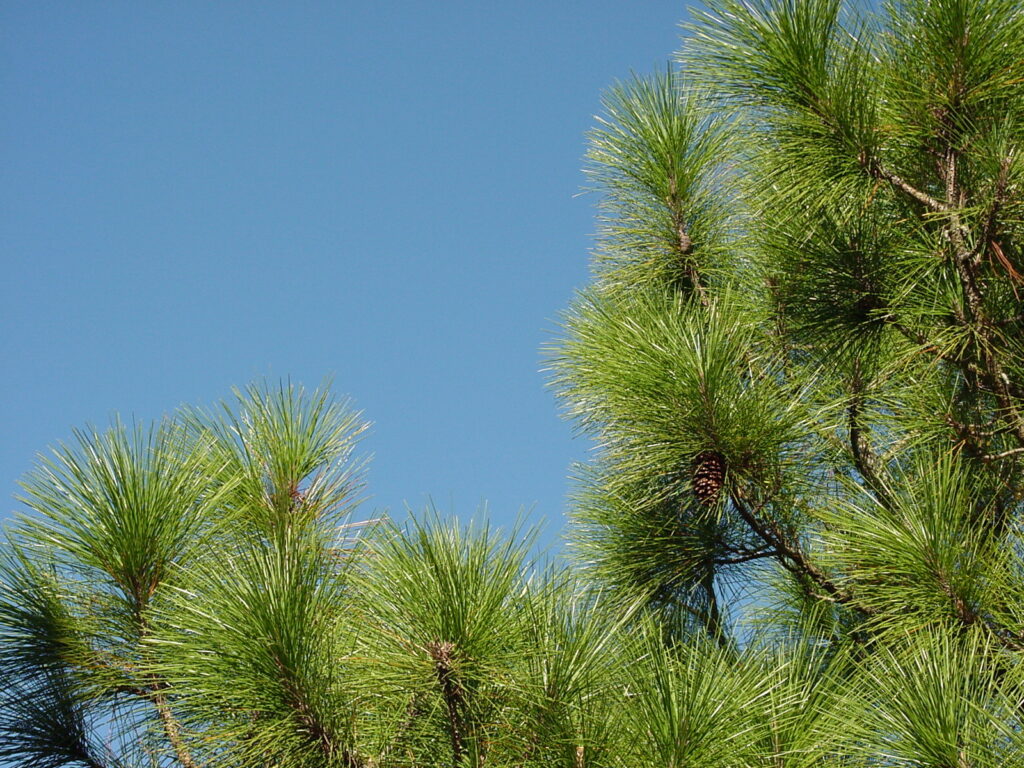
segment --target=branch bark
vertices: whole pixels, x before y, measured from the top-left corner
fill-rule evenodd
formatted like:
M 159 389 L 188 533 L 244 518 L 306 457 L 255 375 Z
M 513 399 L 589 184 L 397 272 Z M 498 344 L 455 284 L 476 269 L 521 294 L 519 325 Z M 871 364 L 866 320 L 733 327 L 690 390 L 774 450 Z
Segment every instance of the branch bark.
M 934 212 L 943 212 L 948 210 L 948 206 L 943 202 L 918 189 L 896 174 L 885 167 L 876 159 L 869 161 L 869 172 L 878 178 L 883 179 L 915 200 L 921 203 Z
M 980 457 L 981 461 L 988 463 L 1024 453 L 1024 447 L 1017 447 L 1019 448 L 1010 449 L 994 454 L 987 454 Z
M 298 683 L 280 659 L 275 658 L 275 662 L 280 674 L 280 681 L 287 695 L 287 703 L 294 711 L 311 742 L 328 758 L 340 754 L 342 765 L 352 768 L 360 768 L 362 761 L 353 753 L 339 745 L 335 736 L 321 720 L 310 704 L 306 695 Z
M 701 583 L 707 595 L 708 605 L 706 620 L 706 627 L 708 632 L 721 648 L 728 647 L 728 641 L 722 625 L 721 615 L 717 597 L 714 586 L 715 574 L 714 563 L 708 563 Z
M 426 649 L 434 663 L 436 677 L 440 686 L 449 722 L 449 733 L 453 756 L 453 768 L 458 768 L 461 763 L 464 752 L 464 691 L 459 681 L 453 664 L 455 648 L 454 643 L 437 640 L 427 644 Z
M 732 495 L 732 502 L 741 517 L 754 532 L 777 553 L 779 563 L 795 574 L 807 577 L 827 594 L 818 597 L 851 606 L 868 615 L 875 612 L 856 603 L 850 594 L 839 588 L 826 574 L 813 564 L 797 543 L 789 539 L 776 522 L 760 519 L 755 511 L 747 506 L 746 499 L 742 491 L 736 488 Z
M 693 244 L 681 216 L 676 215 L 676 223 L 677 245 L 680 254 L 680 258 L 684 261 L 687 274 L 691 282 L 694 291 L 698 296 L 703 306 L 708 308 L 710 301 L 707 290 L 703 284 L 698 270 L 691 256 Z
M 886 489 L 877 474 L 877 459 L 864 432 L 861 420 L 864 395 L 864 384 L 862 377 L 860 359 L 854 362 L 854 370 L 851 382 L 852 395 L 848 411 L 848 426 L 850 446 L 856 469 L 879 501 L 887 507 L 891 507 L 891 500 Z
M 185 768 L 199 768 L 199 764 L 193 759 L 181 733 L 180 725 L 174 717 L 166 697 L 163 692 L 167 688 L 166 684 L 159 682 L 154 682 L 150 687 L 147 694 L 153 703 L 157 711 L 166 735 L 178 761 Z
M 200 768 L 200 764 L 194 760 L 182 734 L 180 725 L 174 716 L 165 692 L 171 687 L 157 675 L 151 673 L 145 681 L 146 686 L 141 693 L 153 703 L 167 738 L 179 763 L 185 768 Z M 150 632 L 144 608 L 157 587 L 154 582 L 147 589 L 145 596 L 138 595 L 135 606 L 135 615 L 140 639 L 144 639 Z
M 770 548 L 766 548 L 743 554 L 739 554 L 734 557 L 716 558 L 715 565 L 732 565 L 739 564 L 759 559 L 773 557 L 778 557 L 779 553 L 775 550 Z

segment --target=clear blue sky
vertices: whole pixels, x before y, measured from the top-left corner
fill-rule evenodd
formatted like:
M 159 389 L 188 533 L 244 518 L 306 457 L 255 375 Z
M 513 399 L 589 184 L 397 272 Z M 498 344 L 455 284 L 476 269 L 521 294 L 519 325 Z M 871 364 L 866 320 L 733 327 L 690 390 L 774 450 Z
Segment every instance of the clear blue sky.
M 335 392 L 349 396 L 375 425 L 363 448 L 372 455 L 367 509 L 421 507 L 429 494 L 441 509 L 468 516 L 487 498 L 494 520 L 507 524 L 523 506 L 547 521 L 552 542 L 562 526 L 569 464 L 587 454 L 587 442 L 573 437 L 541 375 L 540 346 L 550 338 L 559 312 L 586 279 L 594 223 L 593 196 L 577 197 L 585 133 L 611 81 L 661 66 L 676 48 L 686 1 L 502 2 L 214 2 L 5 0 L 0 7 L 0 250 L 3 259 L 0 406 L 0 480 L 6 498 L 0 516 L 18 508 L 12 496 L 35 454 L 87 422 L 104 426 L 115 412 L 148 421 L 185 403 L 210 404 L 253 379 L 286 377 L 313 386 L 333 375 Z

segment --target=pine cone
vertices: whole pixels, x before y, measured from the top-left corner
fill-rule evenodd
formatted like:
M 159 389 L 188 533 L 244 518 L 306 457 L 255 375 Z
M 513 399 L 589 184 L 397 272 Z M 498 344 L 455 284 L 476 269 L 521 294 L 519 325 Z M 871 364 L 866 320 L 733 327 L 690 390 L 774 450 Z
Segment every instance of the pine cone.
M 704 451 L 696 456 L 693 462 L 692 485 L 694 495 L 700 504 L 712 504 L 716 502 L 723 486 L 726 469 L 726 463 L 724 457 L 716 451 Z

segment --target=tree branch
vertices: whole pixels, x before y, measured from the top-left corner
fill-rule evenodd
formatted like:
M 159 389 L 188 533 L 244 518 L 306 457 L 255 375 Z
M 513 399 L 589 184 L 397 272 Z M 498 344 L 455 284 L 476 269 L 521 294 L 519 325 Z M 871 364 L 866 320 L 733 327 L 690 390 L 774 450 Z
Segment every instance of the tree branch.
M 834 602 L 850 605 L 867 614 L 872 614 L 872 610 L 856 604 L 851 596 L 842 590 L 808 559 L 797 543 L 791 541 L 774 521 L 761 520 L 754 511 L 747 507 L 743 491 L 735 488 L 731 497 L 734 506 L 751 529 L 776 552 L 779 562 L 791 572 L 808 577 L 828 594 L 818 596 Z
M 709 563 L 705 569 L 702 585 L 707 595 L 708 607 L 706 614 L 706 627 L 708 632 L 723 649 L 729 645 L 722 625 L 720 609 L 714 587 L 715 571 L 713 563 Z
M 453 768 L 457 768 L 461 764 L 464 751 L 464 691 L 453 666 L 455 647 L 451 642 L 433 641 L 427 644 L 426 649 L 434 663 L 436 677 L 440 686 L 449 721 L 449 729 L 453 758 Z
M 1019 634 L 1000 626 L 990 619 L 982 615 L 965 601 L 952 587 L 945 575 L 941 572 L 937 574 L 940 587 L 944 594 L 950 599 L 953 610 L 960 622 L 966 627 L 981 624 L 997 638 L 1003 646 L 1010 650 L 1017 651 L 1024 650 L 1024 638 Z
M 199 764 L 193 759 L 190 752 L 184 742 L 178 722 L 174 717 L 166 697 L 162 691 L 168 686 L 159 682 L 154 682 L 147 694 L 155 706 L 167 737 L 174 751 L 178 761 L 184 768 L 199 768 Z
M 274 661 L 280 673 L 280 681 L 287 695 L 288 704 L 294 711 L 313 744 L 328 758 L 340 753 L 342 765 L 352 768 L 359 768 L 361 761 L 356 755 L 343 748 L 339 749 L 334 736 L 317 715 L 299 684 L 282 661 L 275 656 Z
M 680 254 L 680 258 L 684 261 L 686 271 L 694 290 L 697 294 L 703 306 L 708 308 L 710 301 L 707 291 L 703 284 L 698 270 L 691 256 L 693 244 L 681 215 L 676 212 L 675 217 L 677 240 L 676 244 Z
M 986 215 L 981 237 L 977 240 L 972 257 L 972 263 L 978 264 L 988 246 L 999 248 L 994 242 L 998 220 L 998 214 L 1007 200 L 1006 194 L 1009 178 L 1009 169 L 1012 159 L 1012 155 L 1004 158 L 1001 162 L 995 184 L 992 201 Z M 1007 268 L 1012 270 L 1012 265 Z
M 1021 394 L 1018 386 L 1010 380 L 992 350 L 992 342 L 995 325 L 981 313 L 980 294 L 978 294 L 976 309 L 972 310 L 972 323 L 981 337 L 981 349 L 975 341 L 971 346 L 979 353 L 980 362 L 961 356 L 954 356 L 929 343 L 926 337 L 911 330 L 897 321 L 893 315 L 886 316 L 885 320 L 909 340 L 917 344 L 922 350 L 934 354 L 936 358 L 959 368 L 964 375 L 984 384 L 988 392 L 994 395 L 1005 418 L 1009 431 L 1020 444 L 1024 446 L 1024 422 L 1013 400 Z M 973 278 L 962 275 L 969 283 L 973 283 Z
M 872 159 L 869 163 L 869 172 L 877 178 L 882 178 L 909 196 L 935 212 L 944 212 L 949 210 L 949 206 L 941 201 L 914 187 L 901 177 L 887 169 L 876 159 Z
M 720 558 L 715 559 L 715 565 L 732 565 L 739 564 L 759 559 L 779 556 L 779 554 L 775 549 L 769 548 L 764 548 L 756 551 L 738 555 L 734 557 Z
M 147 685 L 143 690 L 145 695 L 153 704 L 157 712 L 165 733 L 179 763 L 185 768 L 199 768 L 199 764 L 193 758 L 186 744 L 179 724 L 175 718 L 164 693 L 170 686 L 155 674 L 150 674 L 145 681 Z M 144 598 L 140 595 L 136 602 L 134 611 L 140 639 L 146 638 L 150 631 L 144 608 L 156 589 L 156 582 L 147 587 Z
M 891 507 L 891 500 L 883 484 L 877 476 L 877 459 L 863 431 L 861 420 L 864 386 L 861 374 L 860 358 L 855 360 L 853 376 L 851 382 L 852 395 L 848 411 L 848 426 L 850 446 L 856 469 L 876 497 L 887 507 Z
M 386 764 L 391 753 L 411 729 L 421 714 L 420 709 L 420 694 L 416 693 L 412 697 L 407 706 L 405 716 L 397 728 L 394 736 L 381 751 L 376 760 L 370 762 L 371 767 L 380 764 Z
M 164 691 L 170 687 L 153 676 L 148 686 L 140 686 L 127 683 L 109 690 L 112 694 L 125 693 L 149 700 L 153 703 L 167 738 L 179 763 L 186 768 L 199 768 L 199 764 L 192 757 L 186 745 L 182 735 L 180 725 L 174 717 Z
M 983 462 L 988 463 L 1024 453 L 1024 447 L 1019 447 L 1000 452 L 995 454 L 988 454 L 980 456 L 980 460 Z

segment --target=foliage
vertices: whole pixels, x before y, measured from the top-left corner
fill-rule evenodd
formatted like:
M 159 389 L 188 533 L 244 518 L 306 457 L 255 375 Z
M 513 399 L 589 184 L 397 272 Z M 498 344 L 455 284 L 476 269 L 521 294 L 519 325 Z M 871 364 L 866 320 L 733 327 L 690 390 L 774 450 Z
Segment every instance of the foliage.
M 597 444 L 593 462 L 576 468 L 569 565 L 535 558 L 532 532 L 447 520 L 431 509 L 405 520 L 359 518 L 361 415 L 321 390 L 253 385 L 217 410 L 185 409 L 156 425 L 81 431 L 41 459 L 23 483 L 24 513 L 11 525 L 0 563 L 0 758 L 25 766 L 521 767 L 982 768 L 1024 765 L 1024 479 L 1024 9 L 1017 0 L 892 0 L 877 11 L 828 0 L 710 0 L 693 13 L 676 63 L 611 88 L 590 139 L 586 172 L 601 201 L 593 284 L 576 297 L 549 352 L 550 377 L 569 418 Z

